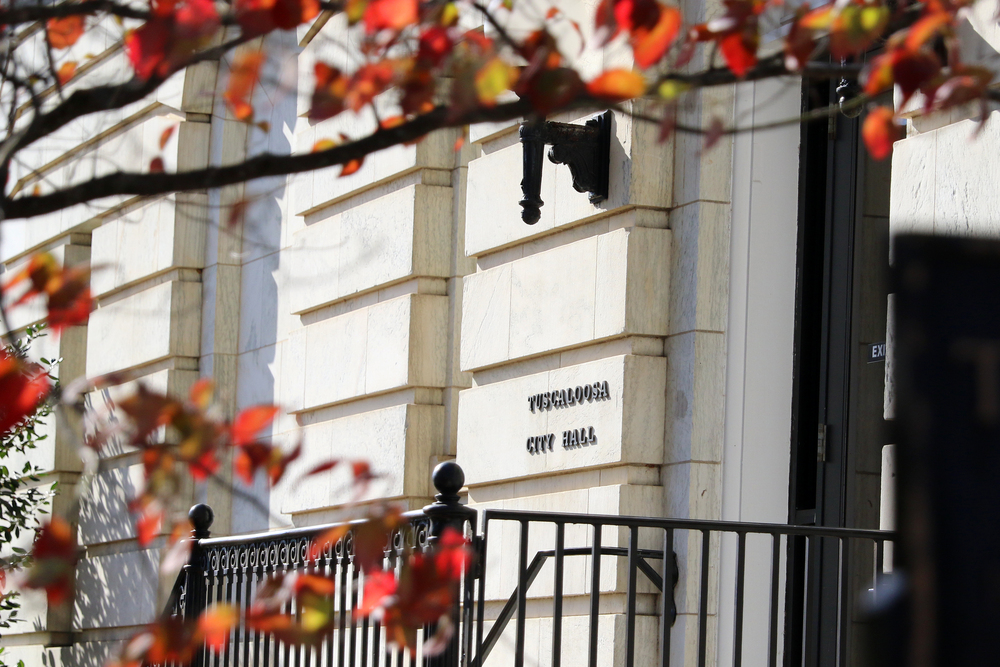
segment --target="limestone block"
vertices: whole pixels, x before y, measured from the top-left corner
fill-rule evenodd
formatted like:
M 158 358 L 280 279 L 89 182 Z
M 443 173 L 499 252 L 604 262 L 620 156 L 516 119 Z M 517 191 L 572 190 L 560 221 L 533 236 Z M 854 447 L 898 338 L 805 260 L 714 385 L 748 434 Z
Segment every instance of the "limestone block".
M 979 121 L 966 120 L 938 130 L 934 163 L 935 172 L 934 203 L 934 230 L 936 234 L 971 235 L 994 237 L 1000 236 L 1000 211 L 992 194 L 992 185 L 1000 175 L 1000 132 L 994 123 L 988 123 L 978 135 Z M 993 112 L 991 120 L 1000 120 L 1000 114 Z
M 151 622 L 158 611 L 156 605 L 159 557 L 158 550 L 151 549 L 120 552 L 84 558 L 77 565 L 73 628 L 79 630 L 122 626 L 134 626 Z
M 341 211 L 312 223 L 294 235 L 294 246 L 285 252 L 290 258 L 291 310 L 298 313 L 407 278 L 419 276 L 447 277 L 449 273 L 449 242 L 452 220 L 452 188 L 412 184 L 382 197 Z
M 446 338 L 448 300 L 445 296 L 411 294 L 356 310 L 307 326 L 303 333 L 293 333 L 284 348 L 288 361 L 282 364 L 282 391 L 292 400 L 301 392 L 300 405 L 289 405 L 290 410 L 307 410 L 364 396 L 407 387 L 444 387 L 446 379 L 445 373 L 447 350 L 441 343 Z
M 141 383 L 148 389 L 155 392 L 183 398 L 187 396 L 191 386 L 199 377 L 198 371 L 190 371 L 165 369 L 144 376 L 139 379 L 114 386 L 103 388 L 85 395 L 84 402 L 86 412 L 85 423 L 86 433 L 89 437 L 94 434 L 96 428 L 101 425 L 121 423 L 124 418 L 114 403 L 136 392 L 137 384 Z M 107 442 L 101 453 L 103 457 L 115 457 L 135 450 L 118 436 Z
M 560 489 L 559 478 L 548 477 L 531 480 L 532 495 L 520 496 L 507 485 L 503 488 L 493 487 L 492 491 L 499 491 L 498 498 L 487 502 L 477 502 L 476 497 L 484 497 L 485 487 L 469 487 L 470 505 L 481 511 L 495 509 L 526 511 L 580 513 L 585 514 L 659 516 L 662 512 L 662 488 L 658 486 L 617 484 L 565 490 Z M 487 600 L 506 600 L 517 585 L 520 538 L 520 525 L 516 522 L 491 519 L 488 528 L 486 594 Z M 592 589 L 592 561 L 589 554 L 578 554 L 565 557 L 563 592 L 566 597 L 589 595 Z M 602 558 L 599 591 L 604 592 L 624 592 L 627 586 L 627 562 L 617 557 Z M 542 521 L 535 521 L 529 526 L 527 558 L 530 563 L 540 551 L 552 551 L 555 545 L 555 525 Z M 528 594 L 529 600 L 544 599 L 553 596 L 554 564 L 549 557 L 543 564 Z M 589 525 L 568 523 L 565 531 L 564 544 L 567 549 L 588 549 L 592 547 L 594 536 L 593 528 Z M 602 546 L 627 547 L 629 531 L 611 526 L 601 530 Z M 639 536 L 640 548 L 661 549 L 663 541 L 662 530 L 642 529 Z M 655 589 L 644 579 L 639 588 L 639 593 L 652 593 Z
M 525 664 L 541 667 L 547 667 L 552 664 L 552 628 L 551 605 L 532 611 L 540 616 L 527 617 L 525 625 Z M 598 618 L 597 665 L 624 665 L 627 630 L 626 615 L 601 613 Z M 562 621 L 561 665 L 589 665 L 589 649 L 590 617 L 567 612 Z M 635 620 L 635 665 L 650 665 L 659 664 L 658 617 L 650 615 L 638 615 Z M 496 644 L 484 663 L 484 667 L 504 667 L 515 663 L 516 615 L 507 625 Z M 492 622 L 487 620 L 484 632 L 488 633 L 492 627 Z M 689 657 L 689 663 L 681 661 L 669 663 L 678 665 L 694 664 Z
M 303 430 L 303 455 L 289 468 L 285 481 L 275 492 L 281 512 L 293 514 L 312 511 L 343 505 L 351 500 L 374 498 L 424 497 L 430 496 L 430 457 L 439 450 L 444 428 L 444 409 L 440 406 L 406 404 L 362 413 L 306 426 Z M 364 489 L 354 488 L 349 466 L 342 466 L 321 474 L 300 478 L 304 471 L 332 459 L 367 461 L 377 478 Z
M 313 172 L 312 186 L 301 193 L 309 195 L 308 207 L 293 211 L 297 216 L 309 213 L 349 196 L 359 193 L 422 168 L 443 169 L 450 170 L 455 165 L 454 144 L 457 137 L 456 129 L 433 132 L 416 145 L 392 147 L 367 156 L 358 172 L 341 178 L 342 167 L 338 165 Z M 347 112 L 309 127 L 296 135 L 295 146 L 297 152 L 308 152 L 316 142 L 325 139 L 336 139 L 342 133 L 352 137 L 360 137 L 371 133 L 377 125 L 370 109 L 367 108 L 358 114 Z M 377 102 L 383 119 L 393 114 L 392 107 L 380 97 Z
M 134 518 L 129 509 L 129 503 L 144 486 L 144 472 L 141 464 L 104 469 L 98 472 L 88 488 L 88 494 L 81 499 L 79 517 L 78 536 L 79 542 L 86 545 L 125 540 L 135 538 L 135 525 Z
M 672 333 L 696 330 L 725 331 L 728 308 L 730 205 L 713 202 L 698 202 L 670 211 L 672 237 L 670 325 Z
M 157 200 L 142 208 L 109 221 L 92 232 L 92 261 L 94 268 L 91 286 L 93 294 L 99 296 L 162 272 L 175 268 L 200 268 L 204 265 L 205 223 L 208 202 L 206 194 L 188 193 Z
M 670 231 L 656 229 L 623 229 L 571 243 L 468 276 L 464 279 L 461 360 L 462 371 L 482 368 L 515 359 L 572 347 L 626 334 L 666 335 L 668 322 Z
M 935 158 L 937 143 L 937 132 L 932 132 L 907 138 L 895 143 L 892 155 L 892 177 L 890 185 L 890 229 L 892 234 L 912 232 L 932 232 L 934 223 L 934 194 Z
M 90 376 L 129 369 L 173 356 L 197 357 L 199 353 L 201 310 L 201 284 L 196 282 L 167 281 L 106 304 L 102 304 L 91 314 L 88 336 L 87 371 Z
M 724 436 L 724 420 L 719 416 L 725 414 L 726 351 L 724 334 L 708 332 L 691 332 L 668 338 L 665 345 L 668 366 L 666 388 L 666 463 L 689 461 L 721 461 Z M 750 410 L 756 397 L 747 398 Z M 758 399 L 764 402 L 765 396 Z
M 491 144 L 484 144 L 483 155 L 469 162 L 465 252 L 475 257 L 600 216 L 606 215 L 626 206 L 667 207 L 671 199 L 671 162 L 669 146 L 656 141 L 657 128 L 652 125 L 616 113 L 613 122 L 608 200 L 592 205 L 587 196 L 573 190 L 569 167 L 544 161 L 541 197 L 545 203 L 541 209 L 541 219 L 534 225 L 526 225 L 520 218 L 522 163 L 522 149 L 515 134 L 504 135 Z M 582 123 L 588 117 L 559 119 Z
M 664 358 L 624 355 L 467 389 L 460 393 L 458 429 L 458 461 L 465 471 L 469 486 L 558 472 L 627 463 L 659 464 L 663 459 L 663 402 L 666 364 Z M 573 444 L 563 441 L 564 433 L 584 428 L 589 441 L 591 427 L 597 441 Z M 591 399 L 570 397 L 566 405 L 547 406 L 549 393 L 560 392 L 554 399 L 561 402 L 563 392 L 576 393 L 579 387 L 581 396 L 590 395 Z M 607 382 L 608 396 L 594 399 L 593 385 Z M 546 407 L 536 406 L 535 398 L 545 394 Z

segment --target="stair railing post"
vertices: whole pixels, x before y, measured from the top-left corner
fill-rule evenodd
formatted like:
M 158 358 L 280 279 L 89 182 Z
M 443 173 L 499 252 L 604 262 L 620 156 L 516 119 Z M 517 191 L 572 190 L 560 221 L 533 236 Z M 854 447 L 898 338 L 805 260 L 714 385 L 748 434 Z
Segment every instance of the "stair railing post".
M 475 532 L 476 510 L 461 504 L 459 493 L 465 482 L 464 472 L 458 464 L 453 461 L 446 461 L 437 465 L 432 474 L 432 480 L 438 492 L 433 503 L 424 507 L 422 512 L 430 518 L 429 543 L 432 550 L 439 539 L 449 527 L 464 536 L 467 522 Z M 470 648 L 464 639 L 472 636 L 466 626 L 471 617 L 466 619 L 466 623 L 462 624 L 462 609 L 464 605 L 471 609 L 472 598 L 470 589 L 472 577 L 466 574 L 462 594 L 456 598 L 451 617 L 453 632 L 446 649 L 437 655 L 426 660 L 427 667 L 458 667 L 463 660 L 463 653 L 467 660 Z
M 186 590 L 183 609 L 183 618 L 188 621 L 197 619 L 207 606 L 207 588 L 208 566 L 205 551 L 201 545 L 201 540 L 210 538 L 210 528 L 214 520 L 214 513 L 210 506 L 198 503 L 189 510 L 188 516 L 193 528 L 191 532 L 192 548 L 189 563 L 185 566 L 186 576 Z M 202 667 L 205 663 L 205 648 L 200 648 L 191 663 L 191 667 Z

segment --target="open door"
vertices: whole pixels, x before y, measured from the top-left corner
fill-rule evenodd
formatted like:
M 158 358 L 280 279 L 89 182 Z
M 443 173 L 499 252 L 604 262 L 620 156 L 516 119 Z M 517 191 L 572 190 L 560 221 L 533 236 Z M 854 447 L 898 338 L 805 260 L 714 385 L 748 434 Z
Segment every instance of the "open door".
M 863 116 L 851 119 L 839 113 L 828 122 L 804 125 L 802 132 L 794 403 L 793 408 L 789 522 L 794 524 L 866 528 L 878 528 L 881 451 L 885 438 L 883 413 L 884 349 L 889 272 L 889 161 L 877 162 L 868 157 L 859 135 Z M 786 665 L 816 666 L 860 665 L 857 648 L 860 618 L 850 618 L 845 610 L 855 608 L 852 598 L 871 585 L 873 555 L 862 549 L 843 549 L 836 540 L 826 539 L 808 543 L 803 539 L 790 544 L 786 633 Z M 836 95 L 834 81 L 804 87 L 804 110 L 826 106 Z

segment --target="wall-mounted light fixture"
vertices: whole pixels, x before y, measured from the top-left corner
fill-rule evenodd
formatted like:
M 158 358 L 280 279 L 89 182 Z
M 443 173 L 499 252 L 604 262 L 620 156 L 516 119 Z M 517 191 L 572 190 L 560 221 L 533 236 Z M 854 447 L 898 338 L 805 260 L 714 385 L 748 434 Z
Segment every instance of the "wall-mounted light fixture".
M 519 131 L 523 152 L 523 177 L 521 182 L 522 196 L 522 220 L 529 225 L 534 224 L 540 219 L 540 208 L 544 203 L 540 197 L 543 153 L 546 144 L 551 146 L 547 157 L 554 163 L 567 165 L 570 169 L 574 188 L 577 192 L 588 193 L 591 203 L 607 200 L 612 112 L 608 111 L 580 125 L 535 119 L 522 124 Z

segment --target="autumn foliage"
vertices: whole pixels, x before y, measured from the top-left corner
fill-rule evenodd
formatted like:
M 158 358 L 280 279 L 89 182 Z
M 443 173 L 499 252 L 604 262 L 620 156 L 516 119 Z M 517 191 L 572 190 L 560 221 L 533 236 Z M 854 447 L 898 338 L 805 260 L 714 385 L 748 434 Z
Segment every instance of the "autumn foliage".
M 968 0 L 923 0 L 911 3 L 849 0 L 791 8 L 781 0 L 724 0 L 707 21 L 688 21 L 678 3 L 655 0 L 601 0 L 582 23 L 576 8 L 547 6 L 515 31 L 507 31 L 503 16 L 523 5 L 523 0 L 491 3 L 492 15 L 473 3 L 432 0 L 234 0 L 150 0 L 139 18 L 132 17 L 121 42 L 134 78 L 118 91 L 151 90 L 172 75 L 204 60 L 225 59 L 228 69 L 221 96 L 233 119 L 267 129 L 266 121 L 255 119 L 255 92 L 277 84 L 268 77 L 270 55 L 259 38 L 341 16 L 356 50 L 344 61 L 319 60 L 312 66 L 307 117 L 313 123 L 378 109 L 375 136 L 390 138 L 426 120 L 426 128 L 464 125 L 520 99 L 506 119 L 577 109 L 629 108 L 627 103 L 644 97 L 666 140 L 676 128 L 676 113 L 685 96 L 701 88 L 776 75 L 808 75 L 816 63 L 858 74 L 863 96 L 848 103 L 866 106 L 861 136 L 873 157 L 885 159 L 902 134 L 901 111 L 917 109 L 930 113 L 972 104 L 985 119 L 993 73 L 963 60 L 956 32 Z M 197 381 L 186 397 L 171 396 L 122 376 L 94 378 L 72 392 L 55 389 L 45 371 L 29 360 L 7 353 L 0 355 L 0 433 L 8 434 L 49 399 L 73 408 L 86 393 L 124 384 L 131 388 L 114 401 L 116 420 L 100 423 L 81 448 L 85 457 L 103 452 L 112 442 L 124 443 L 139 452 L 143 480 L 128 501 L 140 546 L 166 536 L 176 566 L 191 549 L 187 526 L 172 517 L 173 502 L 188 484 L 231 478 L 242 484 L 282 482 L 309 442 L 284 447 L 267 438 L 280 407 L 258 404 L 227 418 L 214 402 L 211 380 Z M 407 553 L 397 573 L 383 568 L 383 546 L 402 521 L 399 512 L 381 507 L 353 535 L 356 557 L 364 573 L 364 592 L 356 612 L 379 615 L 393 642 L 414 649 L 418 628 L 437 622 L 443 633 L 459 577 L 470 562 L 470 551 L 461 535 L 446 532 L 433 551 Z M 288 572 L 268 580 L 243 620 L 292 644 L 314 643 L 334 622 L 332 600 L 336 583 L 324 575 Z M 89 285 L 90 266 L 63 266 L 51 253 L 36 253 L 0 287 L 6 309 L 40 305 L 44 320 L 56 333 L 86 323 L 93 306 Z M 121 663 L 188 662 L 201 644 L 220 648 L 237 618 L 237 610 L 217 605 L 197 619 L 161 618 L 128 642 Z M 55 516 L 40 529 L 22 585 L 45 591 L 53 606 L 70 601 L 77 550 L 73 526 Z M 91 8 L 42 20 L 46 48 L 61 53 L 73 48 L 102 17 Z M 305 475 L 343 468 L 359 491 L 375 477 L 367 463 L 359 459 L 319 461 Z M 614 66 L 583 76 L 577 66 L 581 53 L 591 48 L 619 49 Z M 337 132 L 314 143 L 313 153 L 328 155 L 366 139 Z M 73 60 L 62 62 L 49 79 L 54 87 L 74 85 L 85 69 Z M 346 524 L 320 534 L 309 552 L 313 558 L 346 536 Z M 684 130 L 703 133 L 708 147 L 731 129 L 716 117 L 703 126 Z M 787 26 L 775 48 L 762 52 L 766 17 Z M 345 177 L 362 168 L 363 151 L 335 161 Z M 149 161 L 147 173 L 167 175 L 162 156 Z M 308 613 L 297 619 L 282 611 L 291 602 Z M 239 222 L 245 201 L 232 206 L 231 227 Z M 174 131 L 171 126 L 159 138 L 162 151 Z M 883 102 L 892 90 L 898 104 Z

